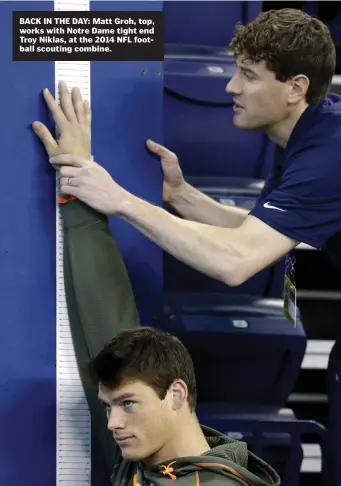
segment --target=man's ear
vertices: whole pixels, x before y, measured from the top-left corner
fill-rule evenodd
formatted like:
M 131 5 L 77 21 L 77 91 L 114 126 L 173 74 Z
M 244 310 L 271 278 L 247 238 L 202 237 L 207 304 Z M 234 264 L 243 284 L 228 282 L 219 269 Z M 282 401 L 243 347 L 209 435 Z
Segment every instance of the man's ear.
M 304 75 L 300 74 L 300 75 L 295 76 L 289 80 L 289 91 L 288 100 L 289 104 L 296 104 L 302 100 L 305 100 L 308 89 L 309 89 L 310 81 L 308 77 Z
M 169 389 L 169 391 L 172 407 L 174 411 L 179 410 L 183 408 L 187 403 L 188 397 L 188 389 L 186 384 L 183 380 L 179 379 L 176 379 L 171 385 Z

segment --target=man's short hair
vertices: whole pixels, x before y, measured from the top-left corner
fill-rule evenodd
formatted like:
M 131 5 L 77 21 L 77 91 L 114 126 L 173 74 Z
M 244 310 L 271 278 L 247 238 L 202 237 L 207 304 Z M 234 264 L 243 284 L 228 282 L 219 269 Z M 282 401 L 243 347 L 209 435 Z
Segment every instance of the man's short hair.
M 284 82 L 296 75 L 301 74 L 308 76 L 310 83 L 305 100 L 310 104 L 317 103 L 327 95 L 330 90 L 333 76 L 335 72 L 336 58 L 335 46 L 328 28 L 324 23 L 302 11 L 297 9 L 282 9 L 263 12 L 252 22 L 245 26 L 238 24 L 230 46 L 236 58 L 245 58 L 253 62 L 265 62 L 268 69 L 274 72 L 277 80 Z
M 172 382 L 177 379 L 181 379 L 186 383 L 188 390 L 188 402 L 191 411 L 195 411 L 197 396 L 196 382 L 193 361 L 187 349 L 178 338 L 171 334 L 149 327 L 141 327 L 141 328 L 122 331 L 111 340 L 88 365 L 88 373 L 94 383 L 101 384 L 110 389 L 117 388 L 127 382 L 139 380 L 152 387 L 160 399 L 164 399 Z

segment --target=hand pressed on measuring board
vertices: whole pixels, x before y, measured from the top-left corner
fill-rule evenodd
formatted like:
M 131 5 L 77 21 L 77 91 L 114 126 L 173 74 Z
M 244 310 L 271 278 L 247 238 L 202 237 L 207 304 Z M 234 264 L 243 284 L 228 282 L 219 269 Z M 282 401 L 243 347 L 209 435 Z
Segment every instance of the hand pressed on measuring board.
M 79 88 L 75 87 L 70 93 L 65 82 L 61 81 L 59 85 L 60 103 L 60 107 L 48 89 L 43 90 L 43 96 L 56 124 L 56 129 L 58 137 L 54 138 L 49 130 L 44 124 L 39 121 L 33 122 L 32 127 L 34 131 L 44 145 L 49 157 L 56 156 L 62 154 L 73 154 L 91 158 L 91 146 L 90 142 L 91 122 L 91 110 L 88 102 L 83 100 Z

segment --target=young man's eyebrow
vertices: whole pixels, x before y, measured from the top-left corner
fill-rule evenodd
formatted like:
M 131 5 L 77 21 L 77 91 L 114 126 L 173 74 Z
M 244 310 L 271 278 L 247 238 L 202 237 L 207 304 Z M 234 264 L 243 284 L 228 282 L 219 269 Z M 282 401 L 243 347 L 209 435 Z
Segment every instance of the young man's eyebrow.
M 111 401 L 114 403 L 124 400 L 133 398 L 136 396 L 132 393 L 124 393 L 118 396 L 114 399 Z M 99 397 L 98 396 L 98 400 L 103 404 L 107 406 L 107 405 L 111 405 L 110 404 L 106 402 Z

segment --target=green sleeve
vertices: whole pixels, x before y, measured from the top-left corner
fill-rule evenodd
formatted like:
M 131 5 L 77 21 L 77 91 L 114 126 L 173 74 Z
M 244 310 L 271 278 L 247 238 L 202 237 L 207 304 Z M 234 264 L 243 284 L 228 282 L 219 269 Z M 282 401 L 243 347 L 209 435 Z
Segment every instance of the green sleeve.
M 118 460 L 119 449 L 107 428 L 107 422 L 103 407 L 97 399 L 97 387 L 90 383 L 83 370 L 91 359 L 99 352 L 106 343 L 122 330 L 140 326 L 139 318 L 129 277 L 115 240 L 111 232 L 107 217 L 98 213 L 78 200 L 73 200 L 60 206 L 64 232 L 64 278 L 66 298 L 70 324 L 76 357 L 90 411 L 92 427 L 92 477 L 96 477 L 94 485 L 109 485 L 113 466 Z

